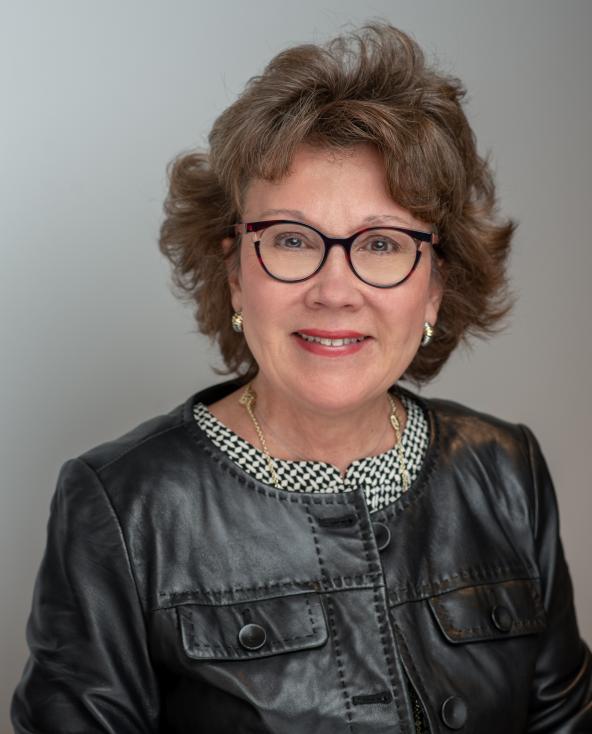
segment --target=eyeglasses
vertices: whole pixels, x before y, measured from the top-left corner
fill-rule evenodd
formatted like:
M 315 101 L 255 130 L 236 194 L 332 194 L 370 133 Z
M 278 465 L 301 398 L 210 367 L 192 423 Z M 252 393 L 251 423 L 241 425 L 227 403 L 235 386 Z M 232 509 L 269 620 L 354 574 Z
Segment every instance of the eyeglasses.
M 351 270 L 363 283 L 380 288 L 390 288 L 402 284 L 413 273 L 421 258 L 421 242 L 427 242 L 434 246 L 438 244 L 438 235 L 432 232 L 425 232 L 397 227 L 374 226 L 358 231 L 349 237 L 341 238 L 329 237 L 313 227 L 297 221 L 283 220 L 270 220 L 235 224 L 234 228 L 236 235 L 254 233 L 256 238 L 253 243 L 261 266 L 270 277 L 286 283 L 302 282 L 314 276 L 325 265 L 331 246 L 343 246 Z

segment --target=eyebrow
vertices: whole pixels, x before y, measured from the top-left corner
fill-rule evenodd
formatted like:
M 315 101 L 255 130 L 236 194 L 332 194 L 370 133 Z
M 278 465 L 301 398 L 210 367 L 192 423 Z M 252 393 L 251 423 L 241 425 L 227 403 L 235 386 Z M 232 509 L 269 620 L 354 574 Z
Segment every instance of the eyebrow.
M 294 217 L 298 219 L 306 221 L 307 219 L 306 215 L 301 210 L 287 209 L 268 209 L 260 213 L 259 218 L 272 215 L 286 214 Z M 386 220 L 395 220 L 404 226 L 409 227 L 409 223 L 396 215 L 389 215 L 386 214 L 382 215 L 369 215 L 361 222 L 362 224 L 371 223 Z

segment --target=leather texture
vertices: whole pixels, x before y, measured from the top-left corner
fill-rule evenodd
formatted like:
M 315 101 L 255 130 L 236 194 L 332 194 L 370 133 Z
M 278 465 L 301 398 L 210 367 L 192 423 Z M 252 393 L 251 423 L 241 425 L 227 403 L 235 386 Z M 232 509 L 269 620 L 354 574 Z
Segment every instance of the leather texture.
M 193 395 L 182 405 L 64 463 L 51 504 L 46 551 L 37 578 L 27 632 L 31 654 L 12 700 L 12 720 L 16 734 L 146 734 L 155 732 L 205 734 L 414 734 L 419 704 L 431 732 L 461 731 L 494 734 L 592 732 L 592 672 L 590 651 L 578 633 L 569 574 L 559 537 L 556 494 L 537 440 L 526 426 L 501 421 L 449 401 L 415 397 L 429 413 L 431 439 L 423 469 L 408 493 L 384 510 L 370 515 L 361 490 L 338 494 L 292 492 L 257 483 L 228 461 L 198 427 L 191 412 L 195 402 L 213 403 L 239 386 L 231 381 Z

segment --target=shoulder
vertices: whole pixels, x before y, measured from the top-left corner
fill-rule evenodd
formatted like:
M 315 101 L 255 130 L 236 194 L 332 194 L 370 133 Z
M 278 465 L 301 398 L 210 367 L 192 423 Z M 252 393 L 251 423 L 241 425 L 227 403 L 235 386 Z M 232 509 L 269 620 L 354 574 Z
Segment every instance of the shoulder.
M 422 406 L 433 422 L 437 422 L 439 430 L 448 433 L 460 435 L 475 442 L 490 440 L 496 440 L 509 441 L 516 440 L 520 442 L 524 441 L 524 431 L 525 427 L 522 423 L 514 422 L 500 416 L 494 415 L 459 402 L 449 399 L 421 396 L 410 391 L 405 391 L 410 395 Z
M 172 505 L 183 506 L 214 470 L 209 443 L 200 431 L 194 416 L 194 407 L 208 391 L 198 391 L 161 414 L 153 415 L 145 420 L 65 461 L 60 469 L 55 496 L 62 507 L 68 506 L 72 513 L 84 514 L 95 510 L 97 523 L 109 516 L 118 518 L 117 522 L 126 532 L 137 522 L 155 522 Z
M 199 449 L 203 439 L 194 417 L 194 406 L 200 402 L 209 404 L 219 400 L 232 391 L 237 389 L 239 382 L 231 380 L 199 390 L 165 412 L 148 418 L 117 435 L 91 447 L 69 461 L 84 464 L 104 482 L 124 474 L 128 477 L 152 475 L 157 476 L 166 472 L 172 467 L 186 467 L 203 464 L 203 451 Z
M 500 435 L 520 434 L 520 424 L 466 405 L 453 400 L 436 397 L 424 397 L 419 399 L 424 401 L 428 408 L 438 419 L 442 426 L 459 431 L 468 431 L 472 433 L 476 430 L 483 434 Z
M 557 514 L 557 502 L 551 473 L 537 437 L 528 425 L 520 422 L 513 422 L 467 406 L 452 400 L 419 396 L 410 393 L 422 406 L 428 415 L 431 429 L 431 472 L 439 483 L 451 482 L 464 495 L 486 493 L 495 500 L 494 505 L 498 510 L 505 507 L 514 521 L 520 517 L 527 518 L 535 537 L 539 535 L 539 526 L 552 521 Z
M 106 470 L 114 464 L 132 459 L 135 454 L 144 457 L 155 452 L 161 451 L 164 446 L 175 440 L 175 434 L 182 430 L 186 421 L 186 415 L 193 398 L 188 399 L 163 414 L 153 416 L 115 436 L 87 449 L 76 458 L 86 464 L 98 474 Z
M 432 436 L 432 442 L 438 445 L 441 460 L 459 460 L 472 458 L 492 466 L 498 465 L 500 461 L 511 461 L 516 470 L 529 471 L 532 456 L 533 444 L 538 445 L 532 431 L 522 423 L 511 421 L 474 408 L 453 400 L 421 396 L 410 391 L 404 390 L 422 406 L 428 417 Z
M 151 417 L 117 435 L 89 448 L 75 458 L 86 465 L 98 475 L 108 474 L 132 465 L 139 471 L 144 465 L 153 467 L 159 463 L 179 462 L 182 456 L 185 461 L 194 456 L 198 446 L 195 440 L 199 435 L 193 413 L 194 407 L 199 401 L 208 404 L 220 399 L 233 390 L 237 389 L 237 382 L 227 381 L 201 390 L 192 394 L 166 412 Z

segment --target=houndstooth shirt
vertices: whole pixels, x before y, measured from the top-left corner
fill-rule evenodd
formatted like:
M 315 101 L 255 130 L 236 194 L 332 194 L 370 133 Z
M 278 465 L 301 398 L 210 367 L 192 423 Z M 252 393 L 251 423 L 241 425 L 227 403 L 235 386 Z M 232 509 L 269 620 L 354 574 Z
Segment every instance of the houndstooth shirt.
M 379 455 L 361 458 L 351 463 L 343 477 L 336 466 L 318 461 L 273 460 L 281 487 L 288 490 L 297 491 L 334 493 L 350 491 L 358 487 L 363 489 L 370 512 L 379 510 L 397 500 L 403 492 L 397 449 L 393 448 Z M 198 424 L 210 439 L 228 458 L 256 480 L 268 484 L 273 484 L 268 467 L 267 459 L 264 453 L 232 431 L 215 417 L 202 402 L 194 405 L 194 416 Z M 429 429 L 427 419 L 420 405 L 406 395 L 399 395 L 407 412 L 407 420 L 401 439 L 406 467 L 412 483 L 420 471 L 429 440 Z

